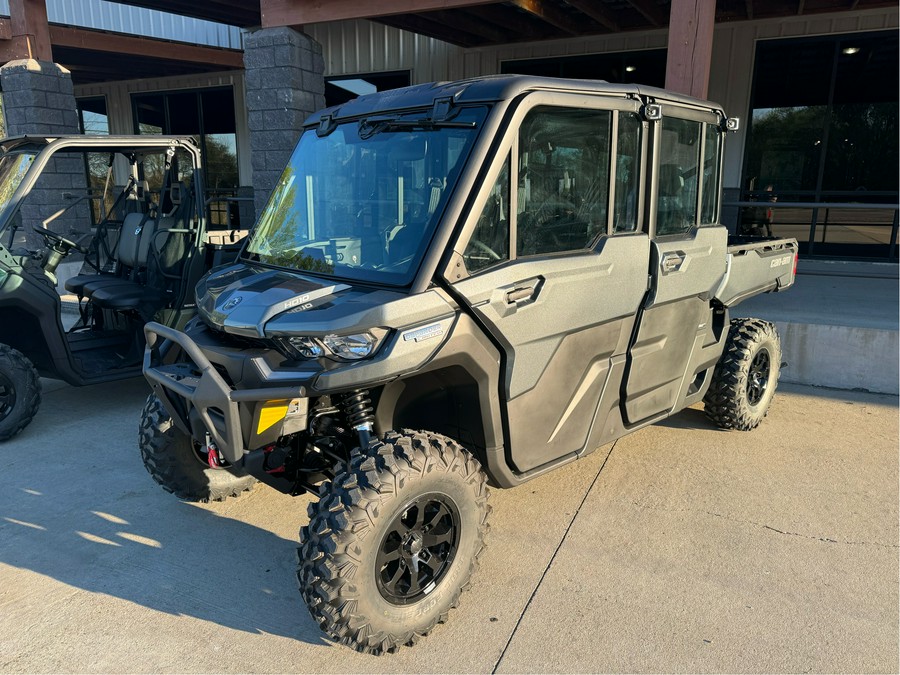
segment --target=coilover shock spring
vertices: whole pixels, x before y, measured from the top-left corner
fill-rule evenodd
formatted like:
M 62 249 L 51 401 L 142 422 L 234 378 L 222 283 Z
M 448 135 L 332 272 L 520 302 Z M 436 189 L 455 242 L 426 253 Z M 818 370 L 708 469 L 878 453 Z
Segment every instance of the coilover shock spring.
M 360 448 L 368 447 L 374 428 L 374 411 L 368 390 L 361 389 L 344 395 L 342 402 L 345 416 L 348 424 L 359 433 Z

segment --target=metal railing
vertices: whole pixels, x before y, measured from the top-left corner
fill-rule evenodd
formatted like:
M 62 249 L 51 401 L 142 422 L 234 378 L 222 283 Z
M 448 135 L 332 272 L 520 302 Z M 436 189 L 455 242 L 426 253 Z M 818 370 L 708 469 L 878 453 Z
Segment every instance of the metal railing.
M 802 221 L 792 222 L 778 220 L 776 216 L 768 223 L 769 227 L 779 227 L 809 224 L 808 239 L 800 243 L 806 245 L 806 255 L 816 255 L 816 244 L 825 245 L 829 224 L 833 227 L 852 228 L 891 228 L 887 241 L 874 241 L 872 245 L 881 245 L 887 247 L 886 255 L 878 256 L 894 262 L 897 258 L 898 219 L 900 215 L 900 205 L 896 204 L 847 202 L 829 202 L 797 201 L 791 202 L 767 200 L 763 198 L 757 201 L 742 200 L 723 202 L 723 209 L 735 208 L 737 215 L 737 228 L 741 226 L 743 209 L 770 209 L 774 212 L 792 209 L 811 212 L 809 218 Z M 889 211 L 894 213 L 890 222 L 865 221 L 861 222 L 829 222 L 830 217 L 834 211 Z M 820 223 L 819 216 L 823 211 L 824 217 Z M 848 247 L 855 244 L 844 242 Z

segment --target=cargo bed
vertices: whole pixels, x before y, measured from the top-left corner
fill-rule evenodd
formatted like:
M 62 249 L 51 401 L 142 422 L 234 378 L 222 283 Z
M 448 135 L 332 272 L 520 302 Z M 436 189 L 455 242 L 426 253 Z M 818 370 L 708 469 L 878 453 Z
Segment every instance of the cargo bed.
M 750 297 L 761 293 L 781 291 L 791 286 L 795 278 L 798 247 L 796 239 L 790 238 L 765 238 L 730 236 L 728 242 L 726 272 L 721 284 L 714 295 L 724 306 L 731 307 Z

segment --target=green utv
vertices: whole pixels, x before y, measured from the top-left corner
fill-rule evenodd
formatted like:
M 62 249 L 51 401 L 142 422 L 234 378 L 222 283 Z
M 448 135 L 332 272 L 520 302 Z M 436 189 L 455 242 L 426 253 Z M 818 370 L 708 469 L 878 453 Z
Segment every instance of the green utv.
M 470 579 L 487 532 L 489 484 L 509 489 L 702 400 L 711 419 L 721 427 L 748 430 L 758 426 L 772 401 L 782 360 L 775 327 L 757 319 L 730 319 L 729 308 L 757 293 L 783 290 L 795 281 L 795 239 L 733 240 L 719 223 L 723 135 L 737 124 L 711 103 L 641 86 L 508 76 L 418 86 L 369 95 L 313 115 L 237 262 L 209 273 L 196 287 L 198 314 L 182 331 L 148 323 L 144 372 L 153 388 L 141 420 L 140 449 L 147 469 L 163 487 L 184 499 L 215 500 L 237 495 L 259 480 L 292 494 L 317 493 L 299 538 L 299 589 L 315 620 L 330 637 L 363 652 L 380 653 L 413 643 L 446 618 Z
M 195 312 L 192 291 L 198 279 L 212 266 L 234 258 L 238 247 L 231 233 L 209 233 L 206 222 L 200 150 L 190 138 L 151 136 L 76 136 L 56 137 L 17 137 L 0 140 L 0 441 L 8 440 L 31 422 L 41 402 L 40 375 L 78 385 L 95 384 L 140 375 L 144 348 L 143 326 L 151 317 L 168 326 L 182 327 Z M 67 289 L 78 301 L 81 316 L 73 327 L 64 326 L 61 299 L 57 289 L 57 270 L 74 251 L 83 256 L 82 271 L 64 282 Z M 88 167 L 99 178 L 89 191 L 85 174 Z M 114 172 L 124 186 L 115 188 Z M 149 190 L 148 179 L 154 180 L 155 192 Z

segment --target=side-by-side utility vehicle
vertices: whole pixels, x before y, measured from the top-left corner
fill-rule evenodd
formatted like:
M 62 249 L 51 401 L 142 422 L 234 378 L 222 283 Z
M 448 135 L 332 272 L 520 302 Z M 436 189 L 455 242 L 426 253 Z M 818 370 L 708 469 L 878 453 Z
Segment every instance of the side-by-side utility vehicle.
M 193 288 L 209 267 L 234 258 L 239 245 L 233 232 L 207 233 L 200 150 L 190 138 L 151 136 L 77 136 L 61 137 L 17 137 L 0 140 L 0 442 L 20 432 L 35 416 L 41 399 L 39 374 L 75 385 L 93 384 L 140 375 L 144 346 L 143 326 L 150 318 L 171 327 L 183 327 L 195 313 Z M 57 289 L 57 270 L 74 251 L 84 257 L 81 273 L 65 280 L 65 288 L 78 300 L 81 317 L 74 326 L 64 326 L 61 299 Z
M 315 620 L 330 637 L 362 651 L 380 653 L 414 642 L 446 617 L 470 579 L 488 525 L 488 485 L 510 488 L 588 454 L 596 448 L 702 400 L 713 423 L 744 431 L 757 427 L 772 402 L 782 358 L 777 335 L 769 322 L 730 318 L 730 308 L 751 295 L 785 289 L 795 281 L 795 239 L 731 239 L 719 220 L 724 135 L 737 124 L 715 104 L 641 86 L 509 76 L 416 86 L 369 95 L 313 115 L 236 263 L 210 272 L 196 287 L 198 315 L 181 331 L 150 322 L 144 371 L 153 388 L 141 420 L 140 447 L 147 469 L 164 488 L 187 500 L 221 499 L 241 492 L 259 479 L 293 494 L 317 493 L 299 539 L 299 588 Z

